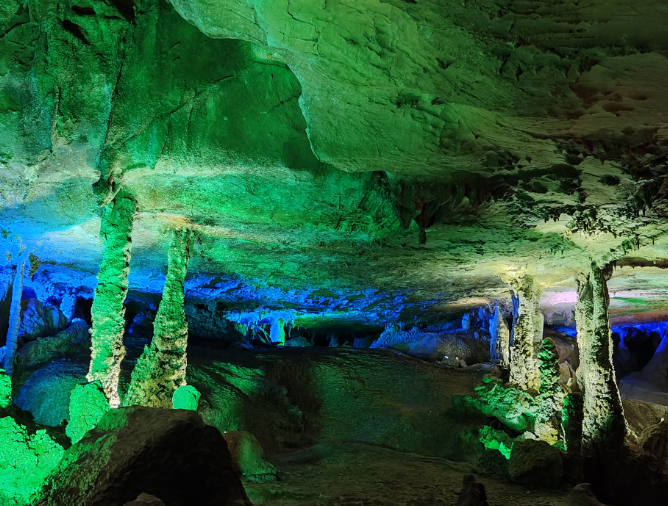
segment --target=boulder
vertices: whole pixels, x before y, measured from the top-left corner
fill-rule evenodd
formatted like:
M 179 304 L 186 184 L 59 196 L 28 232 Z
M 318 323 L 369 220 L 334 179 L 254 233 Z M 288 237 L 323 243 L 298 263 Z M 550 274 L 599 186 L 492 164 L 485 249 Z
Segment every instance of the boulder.
M 21 388 L 15 404 L 24 410 L 29 411 L 33 414 L 35 422 L 40 424 L 54 427 L 59 425 L 64 420 L 69 420 L 70 395 L 75 386 L 86 382 L 87 365 L 62 359 L 52 362 L 48 365 L 32 373 Z
M 165 506 L 163 502 L 155 496 L 143 493 L 138 496 L 136 500 L 127 503 L 123 506 Z
M 305 337 L 301 336 L 297 336 L 297 337 L 290 339 L 285 342 L 285 346 L 290 347 L 311 347 L 312 345 Z
M 37 298 L 30 298 L 21 300 L 21 319 L 18 336 L 24 342 L 33 340 L 39 337 L 47 336 L 55 334 L 67 326 L 67 319 L 61 312 L 58 307 L 46 304 L 44 306 Z
M 69 327 L 53 336 L 49 337 L 42 337 L 30 342 L 17 350 L 17 362 L 26 367 L 35 367 L 69 355 L 83 352 L 89 354 L 90 342 L 89 325 L 84 321 L 80 319 L 75 319 Z
M 559 486 L 563 473 L 563 464 L 561 455 L 559 450 L 543 441 L 532 440 L 514 442 L 509 464 L 509 475 L 512 481 L 530 487 L 541 487 L 554 488 Z
M 227 442 L 235 467 L 242 475 L 251 481 L 258 482 L 265 482 L 275 480 L 277 471 L 275 467 L 264 460 L 264 453 L 260 444 L 255 437 L 250 432 L 242 431 L 226 431 L 223 436 Z
M 463 486 L 458 499 L 456 506 L 489 506 L 486 493 L 485 486 L 481 483 L 478 482 L 472 474 L 466 474 L 463 478 Z
M 582 483 L 575 486 L 570 493 L 568 499 L 568 506 L 605 506 L 598 501 L 591 490 L 591 487 L 589 483 Z
M 218 430 L 205 424 L 196 412 L 187 410 L 169 410 L 134 406 L 109 411 L 100 421 L 97 427 L 67 451 L 45 487 L 38 506 L 81 506 L 124 505 L 144 493 L 168 499 L 170 506 L 251 506 L 233 464 L 226 442 Z

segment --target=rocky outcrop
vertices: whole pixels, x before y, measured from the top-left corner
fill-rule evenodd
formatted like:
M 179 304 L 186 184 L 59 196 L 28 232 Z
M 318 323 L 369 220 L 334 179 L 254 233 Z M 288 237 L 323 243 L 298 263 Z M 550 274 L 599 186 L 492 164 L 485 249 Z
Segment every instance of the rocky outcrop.
M 163 502 L 155 496 L 143 493 L 138 496 L 136 500 L 127 503 L 123 506 L 165 506 Z
M 591 489 L 591 485 L 587 483 L 582 483 L 575 486 L 570 493 L 568 499 L 568 505 L 571 506 L 605 506 L 597 500 Z
M 456 506 L 489 506 L 485 486 L 481 483 L 477 482 L 474 475 L 468 474 L 463 476 L 463 486 L 457 501 Z
M 124 405 L 138 405 L 167 408 L 171 408 L 174 392 L 180 387 L 186 384 L 186 370 L 187 360 L 186 355 L 188 327 L 184 309 L 184 284 L 187 267 L 191 254 L 193 231 L 188 229 L 175 230 L 172 246 L 169 251 L 168 268 L 163 294 L 154 323 L 154 334 L 150 347 L 145 348 L 132 373 L 132 378 L 128 392 L 124 400 Z
M 54 360 L 82 353 L 88 353 L 90 346 L 90 340 L 89 325 L 82 320 L 75 319 L 68 328 L 50 337 L 42 337 L 28 343 L 23 346 L 18 350 L 16 360 L 24 367 L 34 367 L 42 365 Z
M 132 245 L 131 236 L 136 204 L 130 194 L 121 189 L 103 212 L 100 235 L 104 243 L 104 250 L 98 274 L 98 283 L 92 308 L 91 349 L 91 361 L 87 378 L 89 382 L 100 381 L 112 407 L 117 407 L 120 403 L 118 388 L 121 361 L 125 355 L 123 336 L 125 329 L 124 313 L 125 309 L 123 304 L 127 294 L 130 253 Z
M 532 440 L 514 442 L 509 465 L 509 476 L 514 482 L 530 487 L 540 487 L 555 488 L 560 485 L 563 473 L 563 464 L 559 449 L 550 446 L 547 442 Z
M 205 425 L 197 413 L 185 410 L 166 410 L 142 407 L 131 407 L 109 411 L 88 435 L 68 449 L 44 490 L 43 497 L 37 504 L 41 506 L 98 506 L 113 504 L 124 505 L 144 493 L 167 499 L 172 506 L 251 506 L 233 466 L 227 445 L 222 435 L 215 428 Z
M 226 441 L 236 469 L 242 475 L 249 480 L 255 482 L 264 482 L 276 480 L 277 469 L 271 464 L 264 460 L 264 453 L 260 444 L 252 433 L 244 431 L 225 431 L 224 436 Z

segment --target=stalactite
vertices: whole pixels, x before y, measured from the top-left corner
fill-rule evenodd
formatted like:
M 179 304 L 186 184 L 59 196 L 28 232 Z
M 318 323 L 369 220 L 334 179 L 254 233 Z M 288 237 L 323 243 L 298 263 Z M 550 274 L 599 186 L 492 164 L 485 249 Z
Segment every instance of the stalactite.
M 135 200 L 122 189 L 103 211 L 100 234 L 104 245 L 102 260 L 97 278 L 98 282 L 91 311 L 92 322 L 91 335 L 91 361 L 87 378 L 89 382 L 99 381 L 112 407 L 117 407 L 120 402 L 118 391 L 118 385 L 121 363 L 125 355 L 125 349 L 123 345 L 123 337 L 125 324 L 124 317 L 125 310 L 123 305 L 127 294 L 128 286 L 129 263 L 131 251 L 131 235 L 135 211 Z
M 513 333 L 513 341 L 510 351 L 511 360 L 510 369 L 510 382 L 525 390 L 533 389 L 538 390 L 540 383 L 537 354 L 541 347 L 543 330 L 543 318 L 539 308 L 540 292 L 534 284 L 533 279 L 529 276 L 525 275 L 510 278 L 509 282 L 513 299 L 514 312 Z
M 4 360 L 4 368 L 7 374 L 11 376 L 13 372 L 14 355 L 16 351 L 18 340 L 18 336 L 21 319 L 21 300 L 23 289 L 23 282 L 25 263 L 24 259 L 21 258 L 16 268 L 15 278 L 13 284 L 9 319 Z
M 187 357 L 186 353 L 188 330 L 184 307 L 184 284 L 187 267 L 191 254 L 192 230 L 184 229 L 174 231 L 174 239 L 169 252 L 168 267 L 163 294 L 154 323 L 154 336 L 150 345 L 145 348 L 133 371 L 128 393 L 124 401 L 124 405 L 140 405 L 152 407 L 171 408 L 174 392 L 180 387 L 186 384 L 186 373 Z
M 580 353 L 580 366 L 578 370 L 578 379 L 579 385 L 584 394 L 582 442 L 585 453 L 604 458 L 615 454 L 622 446 L 627 430 L 621 400 L 616 382 L 612 360 L 612 343 L 608 315 L 609 297 L 607 287 L 607 281 L 612 273 L 611 266 L 601 269 L 593 264 L 590 273 L 578 277 L 578 300 L 576 306 L 576 316 L 577 336 Z

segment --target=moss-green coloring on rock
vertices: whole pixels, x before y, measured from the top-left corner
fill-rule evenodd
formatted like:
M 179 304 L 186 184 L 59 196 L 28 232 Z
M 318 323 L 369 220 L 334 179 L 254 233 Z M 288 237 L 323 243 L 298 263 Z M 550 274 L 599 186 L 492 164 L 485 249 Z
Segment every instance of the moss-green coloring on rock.
M 100 382 L 95 382 L 76 386 L 72 392 L 70 399 L 70 419 L 66 429 L 66 433 L 73 443 L 80 441 L 87 432 L 95 427 L 103 416 L 111 409 Z
M 191 385 L 183 385 L 175 391 L 172 399 L 173 409 L 183 409 L 197 411 L 199 401 L 201 394 L 196 388 Z
M 12 404 L 11 387 L 11 379 L 9 375 L 2 369 L 0 369 L 0 409 L 4 409 Z
M 17 424 L 12 417 L 0 418 L 0 503 L 4 506 L 25 506 L 33 503 L 46 479 L 62 458 L 63 448 L 52 440 L 43 429 L 29 436 L 24 426 Z

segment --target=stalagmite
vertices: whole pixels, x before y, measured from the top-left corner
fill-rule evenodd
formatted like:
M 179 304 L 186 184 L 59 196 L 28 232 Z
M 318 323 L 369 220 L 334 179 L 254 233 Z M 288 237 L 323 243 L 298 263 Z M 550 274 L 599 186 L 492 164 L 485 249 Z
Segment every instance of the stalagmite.
M 578 370 L 578 383 L 584 394 L 584 407 L 582 437 L 583 449 L 586 453 L 601 457 L 612 455 L 621 447 L 627 432 L 621 400 L 616 382 L 612 360 L 612 344 L 608 313 L 609 300 L 607 282 L 612 272 L 610 266 L 600 270 L 594 263 L 589 274 L 580 276 L 577 280 L 578 284 L 578 300 L 576 306 L 576 314 L 577 336 L 580 353 L 580 366 Z
M 509 348 L 510 340 L 510 335 L 505 321 L 501 315 L 498 303 L 493 317 L 490 321 L 490 327 L 489 329 L 491 337 L 490 342 L 490 355 L 492 362 L 498 363 L 502 367 L 508 367 L 510 363 L 510 352 Z
M 118 385 L 121 363 L 125 355 L 125 349 L 123 345 L 124 324 L 124 301 L 127 295 L 132 226 L 135 212 L 135 200 L 122 189 L 103 211 L 100 234 L 104 244 L 104 248 L 94 300 L 91 310 L 92 325 L 91 332 L 91 361 L 87 378 L 89 382 L 99 381 L 112 407 L 118 407 L 120 401 L 118 393 Z
M 180 387 L 186 384 L 186 373 L 187 357 L 186 353 L 188 330 L 184 307 L 184 282 L 188 264 L 191 254 L 192 230 L 183 229 L 174 231 L 174 239 L 169 252 L 168 267 L 163 294 L 154 323 L 154 336 L 150 346 L 145 348 L 134 369 L 128 393 L 124 401 L 124 405 L 140 405 L 152 407 L 171 408 L 174 392 Z
M 21 258 L 16 268 L 15 278 L 13 283 L 11 304 L 7 335 L 6 340 L 6 346 L 4 358 L 4 368 L 7 374 L 11 376 L 13 372 L 14 355 L 17 347 L 19 330 L 21 318 L 21 301 L 23 289 L 23 283 L 25 260 Z
M 513 343 L 510 349 L 510 382 L 525 390 L 533 389 L 538 391 L 540 383 L 537 354 L 541 347 L 543 331 L 543 317 L 539 310 L 540 291 L 534 284 L 533 280 L 529 275 L 510 277 L 509 282 L 513 299 L 514 311 L 513 334 Z

